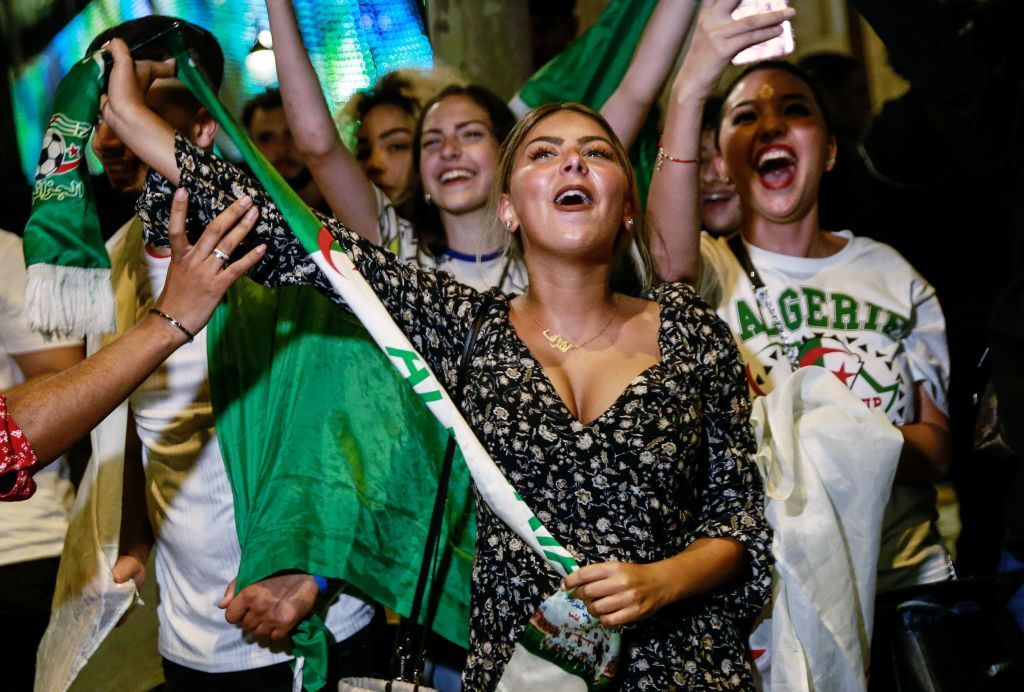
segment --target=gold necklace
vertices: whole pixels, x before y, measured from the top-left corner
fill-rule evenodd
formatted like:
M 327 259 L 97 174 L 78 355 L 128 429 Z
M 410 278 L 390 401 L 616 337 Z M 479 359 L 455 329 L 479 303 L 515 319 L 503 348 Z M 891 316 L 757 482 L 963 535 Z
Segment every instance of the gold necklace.
M 617 296 L 613 292 L 612 297 L 613 310 L 611 315 L 608 320 L 598 332 L 582 343 L 577 345 L 570 341 L 560 334 L 551 333 L 550 329 L 546 327 L 537 320 L 528 311 L 527 314 L 530 318 L 541 330 L 550 347 L 565 353 L 574 350 L 581 349 L 605 333 L 617 314 Z

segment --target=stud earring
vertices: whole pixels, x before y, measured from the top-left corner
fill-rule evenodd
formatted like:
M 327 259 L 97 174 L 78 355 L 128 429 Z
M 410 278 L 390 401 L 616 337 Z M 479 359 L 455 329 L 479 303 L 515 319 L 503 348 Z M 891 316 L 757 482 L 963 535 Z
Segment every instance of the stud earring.
M 423 196 L 424 201 L 428 204 L 432 204 L 432 199 L 430 194 L 425 192 Z
M 634 226 L 634 219 L 631 217 L 625 220 L 625 224 L 627 228 L 627 229 L 632 230 Z

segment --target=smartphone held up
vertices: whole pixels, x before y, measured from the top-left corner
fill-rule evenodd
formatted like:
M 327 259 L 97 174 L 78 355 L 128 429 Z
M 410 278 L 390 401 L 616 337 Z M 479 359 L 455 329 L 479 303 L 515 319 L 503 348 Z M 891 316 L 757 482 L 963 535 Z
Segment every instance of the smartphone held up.
M 792 53 L 796 47 L 791 22 L 787 20 L 782 23 L 783 31 L 780 35 L 746 49 L 742 51 L 733 58 L 732 63 L 738 65 L 757 62 L 764 60 L 779 58 Z M 752 15 L 782 10 L 788 7 L 788 0 L 742 0 L 739 5 L 732 13 L 732 18 L 736 20 Z

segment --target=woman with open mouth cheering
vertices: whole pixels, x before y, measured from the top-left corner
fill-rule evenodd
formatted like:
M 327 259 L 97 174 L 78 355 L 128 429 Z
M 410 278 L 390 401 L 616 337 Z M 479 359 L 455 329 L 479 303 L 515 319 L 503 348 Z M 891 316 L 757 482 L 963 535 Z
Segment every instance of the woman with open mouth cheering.
M 932 484 L 950 468 L 950 447 L 946 397 L 949 371 L 944 318 L 933 288 L 893 248 L 847 231 L 827 232 L 818 226 L 819 181 L 835 165 L 836 145 L 821 99 L 800 70 L 786 62 L 765 62 L 748 67 L 726 91 L 718 128 L 718 165 L 722 173 L 733 180 L 742 205 L 742 234 L 730 240 L 700 235 L 698 220 L 698 169 L 689 162 L 698 156 L 702 104 L 745 39 L 731 16 L 737 0 L 705 1 L 691 46 L 674 85 L 663 140 L 663 164 L 652 178 L 649 212 L 657 235 L 652 247 L 662 279 L 691 281 L 730 326 L 745 362 L 748 384 L 755 397 L 772 392 L 799 367 L 816 364 L 832 371 L 866 406 L 884 412 L 903 435 L 904 444 L 883 524 L 877 590 L 950 579 L 950 562 L 936 527 L 935 490 Z M 779 32 L 765 29 L 763 40 Z

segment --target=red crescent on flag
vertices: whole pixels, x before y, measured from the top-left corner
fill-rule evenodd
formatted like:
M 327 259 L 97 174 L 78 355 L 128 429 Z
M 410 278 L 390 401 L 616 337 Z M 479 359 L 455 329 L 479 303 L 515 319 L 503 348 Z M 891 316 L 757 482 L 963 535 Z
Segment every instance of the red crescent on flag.
M 335 239 L 326 228 L 322 226 L 319 231 L 318 238 L 318 244 L 320 252 L 327 262 L 340 276 L 344 277 L 334 263 L 330 253 L 331 247 Z
M 800 367 L 805 367 L 812 364 L 817 360 L 827 354 L 836 352 L 841 353 L 848 353 L 842 349 L 834 348 L 818 347 L 810 350 L 801 357 L 800 362 Z
M 765 392 L 759 387 L 753 376 L 749 365 L 745 365 L 745 371 L 749 386 L 756 396 L 765 396 Z
M 58 167 L 52 172 L 48 175 L 57 175 L 62 174 L 68 172 L 77 168 L 81 160 L 79 157 L 73 160 L 65 163 Z

